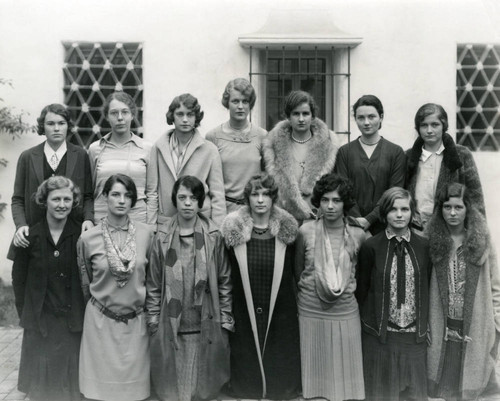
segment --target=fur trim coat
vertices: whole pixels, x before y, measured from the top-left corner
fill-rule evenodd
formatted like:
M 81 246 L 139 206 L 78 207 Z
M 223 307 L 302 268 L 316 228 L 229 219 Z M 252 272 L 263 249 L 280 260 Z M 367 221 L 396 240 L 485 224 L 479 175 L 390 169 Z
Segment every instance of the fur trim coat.
M 463 399 L 476 399 L 485 389 L 494 370 L 498 352 L 498 343 L 500 336 L 500 274 L 484 216 L 476 208 L 467 211 L 468 227 L 463 246 L 466 264 L 466 276 L 463 317 L 463 325 L 464 341 L 462 353 L 462 365 L 459 388 Z M 431 394 L 441 379 L 446 347 L 446 320 L 448 312 L 448 277 L 449 261 L 453 251 L 453 242 L 443 219 L 434 214 L 428 226 L 430 245 L 430 254 L 434 268 L 431 276 L 429 317 L 431 334 L 431 343 L 428 349 L 428 366 L 429 388 Z
M 312 139 L 308 142 L 308 153 L 305 163 L 305 169 L 299 182 L 293 174 L 293 156 L 291 134 L 291 126 L 288 120 L 281 121 L 268 134 L 264 142 L 264 156 L 267 173 L 274 177 L 279 189 L 279 198 L 280 206 L 289 212 L 298 220 L 309 219 L 314 214 L 309 199 L 316 181 L 323 175 L 332 172 L 335 164 L 336 156 L 339 147 L 337 135 L 328 129 L 327 125 L 316 117 L 311 124 Z
M 301 385 L 299 328 L 294 288 L 294 258 L 295 248 L 293 244 L 298 231 L 298 225 L 295 219 L 287 212 L 273 205 L 270 217 L 269 230 L 274 237 L 274 245 L 271 240 L 252 240 L 253 221 L 249 207 L 245 206 L 227 216 L 223 223 L 221 230 L 226 244 L 229 248 L 229 257 L 233 287 L 233 312 L 235 323 L 235 333 L 230 333 L 231 359 L 231 372 L 230 391 L 235 398 L 270 399 L 288 399 L 296 397 Z M 271 269 L 263 269 L 266 265 Z
M 466 147 L 455 144 L 454 139 L 446 132 L 443 136 L 443 144 L 445 148 L 443 152 L 443 159 L 436 188 L 437 188 L 435 196 L 437 200 L 438 190 L 444 188 L 449 184 L 455 182 L 463 184 L 468 188 L 472 203 L 477 206 L 478 210 L 485 216 L 485 208 L 483 192 L 478 172 L 472 154 Z M 418 172 L 419 162 L 422 152 L 422 148 L 425 142 L 419 136 L 414 143 L 413 147 L 406 151 L 407 160 L 406 183 L 407 188 L 415 200 L 415 191 Z

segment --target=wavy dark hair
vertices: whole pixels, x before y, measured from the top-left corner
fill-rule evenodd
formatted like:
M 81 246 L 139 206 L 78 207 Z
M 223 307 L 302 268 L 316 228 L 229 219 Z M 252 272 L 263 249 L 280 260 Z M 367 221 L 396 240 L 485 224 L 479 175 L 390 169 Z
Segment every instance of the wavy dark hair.
M 271 199 L 273 204 L 275 204 L 278 198 L 278 187 L 273 177 L 266 173 L 262 173 L 252 177 L 245 186 L 244 191 L 244 199 L 246 204 L 249 205 L 249 199 L 251 194 L 253 190 L 262 189 L 268 190 L 268 193 Z
M 374 95 L 364 95 L 358 99 L 354 104 L 353 107 L 353 113 L 355 118 L 356 116 L 356 112 L 359 107 L 364 106 L 370 106 L 374 107 L 377 111 L 380 117 L 383 118 L 384 116 L 384 111 L 382 103 L 379 98 Z M 382 122 L 380 122 L 379 130 L 380 129 L 382 128 Z
M 197 98 L 192 95 L 188 93 L 186 93 L 175 97 L 172 101 L 166 114 L 167 125 L 172 125 L 174 122 L 174 115 L 176 110 L 183 105 L 188 109 L 195 113 L 195 128 L 199 126 L 204 116 L 204 112 L 202 110 Z
M 471 210 L 472 204 L 470 196 L 470 192 L 465 185 L 460 183 L 454 182 L 448 184 L 438 192 L 437 197 L 437 201 L 434 208 L 434 212 L 437 218 L 441 220 L 446 224 L 442 212 L 444 203 L 450 200 L 450 198 L 457 198 L 462 199 L 467 211 Z M 467 212 L 464 225 L 467 229 L 468 226 L 468 214 Z
M 68 127 L 68 132 L 70 132 L 74 125 L 71 119 L 70 113 L 64 105 L 54 103 L 46 106 L 41 111 L 40 115 L 37 119 L 37 133 L 40 135 L 45 135 L 44 125 L 46 116 L 49 112 L 62 116 L 66 120 Z
M 312 205 L 319 209 L 321 200 L 324 194 L 337 190 L 338 193 L 344 204 L 343 209 L 345 214 L 355 203 L 354 196 L 354 190 L 350 181 L 346 178 L 337 174 L 331 173 L 322 176 L 316 183 L 313 189 L 311 200 Z

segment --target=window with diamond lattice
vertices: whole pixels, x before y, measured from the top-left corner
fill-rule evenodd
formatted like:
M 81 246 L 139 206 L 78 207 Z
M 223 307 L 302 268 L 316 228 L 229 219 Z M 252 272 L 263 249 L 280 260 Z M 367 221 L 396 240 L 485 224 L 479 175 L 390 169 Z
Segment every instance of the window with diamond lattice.
M 103 114 L 103 105 L 107 96 L 114 91 L 123 91 L 131 95 L 137 105 L 137 113 L 132 122 L 131 130 L 142 137 L 143 106 L 142 55 L 142 43 L 109 43 L 63 42 L 65 54 L 63 70 L 64 78 L 64 101 L 71 113 L 75 126 L 73 130 L 68 136 L 71 142 L 88 148 L 93 141 L 99 139 L 110 131 L 110 126 Z
M 500 151 L 500 45 L 468 44 L 461 44 L 457 48 L 457 143 L 466 146 L 473 151 Z

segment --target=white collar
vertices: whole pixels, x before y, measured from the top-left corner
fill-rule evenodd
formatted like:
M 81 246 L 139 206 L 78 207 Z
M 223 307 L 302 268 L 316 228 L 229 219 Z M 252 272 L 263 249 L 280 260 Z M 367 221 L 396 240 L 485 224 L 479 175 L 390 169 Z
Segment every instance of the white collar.
M 410 242 L 411 234 L 411 230 L 409 229 L 401 236 L 397 236 L 388 226 L 385 231 L 387 239 L 390 240 L 395 237 L 398 241 L 405 240 L 406 242 Z
M 422 153 L 420 159 L 421 161 L 425 162 L 429 159 L 428 158 L 432 156 L 432 154 L 441 155 L 445 148 L 443 143 L 442 142 L 438 150 L 435 152 L 434 153 L 427 150 L 423 147 L 422 148 Z
M 59 161 L 60 161 L 67 151 L 67 145 L 66 141 L 63 142 L 59 148 L 55 151 L 50 147 L 47 141 L 46 141 L 44 145 L 44 153 L 46 157 L 47 161 L 51 159 L 52 155 L 56 154 L 57 157 Z

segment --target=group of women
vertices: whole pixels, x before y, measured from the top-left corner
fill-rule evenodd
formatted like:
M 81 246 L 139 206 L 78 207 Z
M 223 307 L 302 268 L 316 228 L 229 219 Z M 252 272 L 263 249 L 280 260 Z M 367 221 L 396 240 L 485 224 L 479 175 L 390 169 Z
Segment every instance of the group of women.
M 71 123 L 67 109 L 55 103 L 44 108 L 38 120 L 38 132 L 48 140 L 24 152 L 18 161 L 12 206 L 16 230 L 9 255 L 14 261 L 12 274 L 18 312 L 24 332 L 18 387 L 34 400 L 97 400 L 143 400 L 154 392 L 162 400 L 214 399 L 220 391 L 232 397 L 261 399 L 322 398 L 330 400 L 367 399 L 426 399 L 428 395 L 448 399 L 474 399 L 495 387 L 495 366 L 500 335 L 500 276 L 486 223 L 481 184 L 471 153 L 451 139 L 446 111 L 437 104 L 424 104 L 414 116 L 418 139 L 407 153 L 380 135 L 385 109 L 374 95 L 361 96 L 352 108 L 361 136 L 343 146 L 320 118 L 313 97 L 305 91 L 292 91 L 284 102 L 285 119 L 268 133 L 248 120 L 257 97 L 251 83 L 241 77 L 227 83 L 221 102 L 229 112 L 229 120 L 202 136 L 198 130 L 204 114 L 197 99 L 189 93 L 175 97 L 166 113 L 167 123 L 174 126 L 153 145 L 133 134 L 130 128 L 137 109 L 131 97 L 122 91 L 109 95 L 103 109 L 112 131 L 85 150 L 65 142 Z

